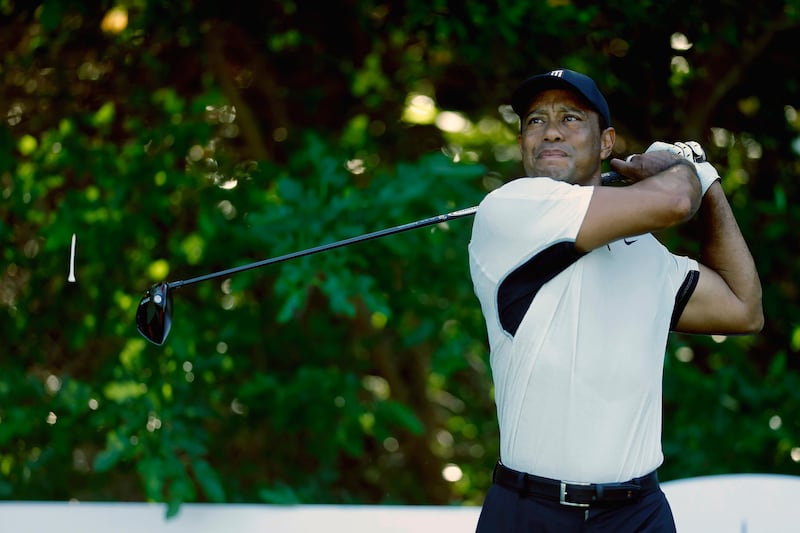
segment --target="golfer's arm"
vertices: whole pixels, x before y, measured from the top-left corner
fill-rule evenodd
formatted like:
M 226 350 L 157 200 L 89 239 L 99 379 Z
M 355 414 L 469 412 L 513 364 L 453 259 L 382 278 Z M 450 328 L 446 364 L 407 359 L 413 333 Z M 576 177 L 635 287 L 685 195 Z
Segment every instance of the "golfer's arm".
M 743 334 L 759 332 L 762 328 L 764 321 L 762 305 L 762 289 L 753 258 L 742 235 L 720 183 L 716 182 L 707 190 L 698 215 L 705 221 L 707 234 L 703 243 L 699 281 L 676 326 L 676 330 L 690 333 L 721 334 Z
M 700 186 L 692 166 L 679 162 L 663 171 L 626 187 L 595 187 L 589 206 L 576 239 L 576 248 L 581 251 L 588 251 L 624 237 L 628 237 L 661 230 L 684 222 L 693 216 L 700 204 Z

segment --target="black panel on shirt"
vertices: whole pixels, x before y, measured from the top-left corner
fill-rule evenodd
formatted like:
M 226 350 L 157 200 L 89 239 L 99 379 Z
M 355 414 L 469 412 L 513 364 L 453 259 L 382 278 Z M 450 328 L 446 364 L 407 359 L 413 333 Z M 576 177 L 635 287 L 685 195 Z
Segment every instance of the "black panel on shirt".
M 689 300 L 695 289 L 699 279 L 699 271 L 695 270 L 691 270 L 687 274 L 675 298 L 675 303 L 672 316 L 671 318 L 670 329 L 673 329 L 676 325 Z
M 536 295 L 543 285 L 568 267 L 585 254 L 576 250 L 574 241 L 564 241 L 552 245 L 530 259 L 509 274 L 501 283 L 498 289 L 498 306 L 500 322 L 504 330 L 514 336 L 522 320 Z

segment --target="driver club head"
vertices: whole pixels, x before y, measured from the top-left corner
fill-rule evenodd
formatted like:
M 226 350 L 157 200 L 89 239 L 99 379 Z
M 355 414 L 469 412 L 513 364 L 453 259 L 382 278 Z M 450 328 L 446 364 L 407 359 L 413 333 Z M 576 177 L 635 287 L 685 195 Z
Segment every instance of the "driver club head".
M 148 340 L 157 345 L 163 345 L 170 331 L 172 319 L 172 296 L 168 282 L 162 282 L 150 288 L 140 302 L 136 314 L 137 331 Z

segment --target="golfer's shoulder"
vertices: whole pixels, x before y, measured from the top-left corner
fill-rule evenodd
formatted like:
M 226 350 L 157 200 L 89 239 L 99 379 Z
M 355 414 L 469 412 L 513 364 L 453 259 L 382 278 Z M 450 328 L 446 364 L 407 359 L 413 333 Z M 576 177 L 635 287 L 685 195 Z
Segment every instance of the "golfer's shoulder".
M 489 193 L 483 202 L 498 205 L 514 203 L 521 201 L 532 202 L 545 202 L 565 200 L 575 197 L 591 196 L 592 188 L 559 181 L 546 177 L 521 177 L 512 180 Z
M 492 228 L 490 233 L 494 234 L 499 231 L 514 233 L 532 225 L 561 226 L 576 217 L 581 218 L 591 198 L 591 187 L 578 186 L 543 177 L 539 178 L 523 177 L 510 181 L 487 195 L 480 204 L 477 210 L 473 227 L 480 232 L 481 228 Z

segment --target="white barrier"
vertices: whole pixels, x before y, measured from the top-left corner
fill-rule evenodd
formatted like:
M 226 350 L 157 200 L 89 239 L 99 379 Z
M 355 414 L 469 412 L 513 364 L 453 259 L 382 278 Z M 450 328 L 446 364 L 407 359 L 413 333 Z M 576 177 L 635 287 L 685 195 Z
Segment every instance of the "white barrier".
M 419 533 L 474 532 L 479 510 L 473 507 L 417 506 L 274 505 L 224 504 L 183 504 L 177 516 L 165 520 L 165 507 L 160 504 L 131 503 L 60 503 L 13 502 L 0 504 L 0 532 L 5 533 L 284 533 L 306 533 L 318 531 L 329 533 Z
M 287 506 L 248 504 L 184 504 L 176 517 L 166 520 L 164 504 L 127 503 L 0 502 L 0 533 L 303 533 L 313 531 L 332 533 L 430 533 L 474 532 L 480 509 L 475 507 L 431 506 L 371 506 L 305 505 Z M 702 477 L 666 482 L 661 485 L 671 504 L 679 533 L 794 533 L 800 531 L 795 512 L 800 496 L 800 477 L 758 474 L 742 474 Z
M 761 474 L 734 474 L 683 479 L 663 483 L 662 487 L 671 505 L 675 519 L 678 533 L 800 533 L 800 523 L 797 514 L 800 504 L 800 477 L 792 476 Z

